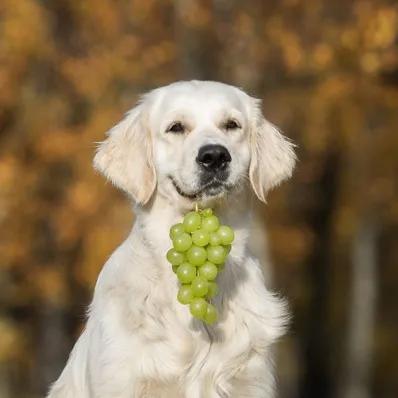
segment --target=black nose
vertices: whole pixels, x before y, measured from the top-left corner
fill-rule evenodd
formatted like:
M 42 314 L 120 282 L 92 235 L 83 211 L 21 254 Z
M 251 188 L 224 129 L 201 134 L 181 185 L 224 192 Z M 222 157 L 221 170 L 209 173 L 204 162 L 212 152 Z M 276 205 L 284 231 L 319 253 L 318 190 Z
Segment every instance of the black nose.
M 215 171 L 225 169 L 228 164 L 231 160 L 231 156 L 228 150 L 224 146 L 220 145 L 205 145 L 199 149 L 198 155 L 196 159 L 197 163 L 207 170 Z

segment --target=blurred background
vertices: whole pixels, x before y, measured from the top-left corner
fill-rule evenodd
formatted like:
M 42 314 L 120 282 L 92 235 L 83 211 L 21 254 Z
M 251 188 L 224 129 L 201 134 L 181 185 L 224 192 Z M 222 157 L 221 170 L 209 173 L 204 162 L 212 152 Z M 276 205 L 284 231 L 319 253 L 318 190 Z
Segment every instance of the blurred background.
M 396 1 L 324 0 L 144 0 L 140 1 L 90 0 L 1 0 L 0 11 L 0 398 L 39 398 L 58 375 L 77 336 L 79 335 L 98 272 L 109 255 L 128 233 L 133 219 L 127 200 L 93 171 L 91 164 L 96 141 L 134 104 L 140 92 L 181 79 L 211 79 L 238 85 L 264 101 L 264 114 L 298 144 L 299 163 L 293 178 L 269 195 L 269 205 L 259 208 L 258 222 L 267 227 L 274 288 L 288 298 L 293 316 L 290 331 L 277 346 L 279 396 L 283 398 L 361 398 L 398 396 L 398 199 L 397 190 L 398 154 L 398 10 Z

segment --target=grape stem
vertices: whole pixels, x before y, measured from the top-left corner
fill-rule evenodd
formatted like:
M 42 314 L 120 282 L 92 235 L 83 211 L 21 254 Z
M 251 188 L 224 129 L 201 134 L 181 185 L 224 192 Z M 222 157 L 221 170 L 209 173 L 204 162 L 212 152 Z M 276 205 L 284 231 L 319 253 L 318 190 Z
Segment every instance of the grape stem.
M 195 211 L 198 212 L 199 211 L 199 207 L 197 201 L 195 204 Z

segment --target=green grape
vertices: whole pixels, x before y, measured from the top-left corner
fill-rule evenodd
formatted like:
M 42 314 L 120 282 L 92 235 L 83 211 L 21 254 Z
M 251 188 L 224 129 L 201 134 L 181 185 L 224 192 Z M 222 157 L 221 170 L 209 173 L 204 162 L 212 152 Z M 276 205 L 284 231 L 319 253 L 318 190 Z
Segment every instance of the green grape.
M 184 227 L 182 223 L 178 223 L 178 224 L 173 225 L 170 229 L 169 235 L 171 239 L 173 239 L 179 235 L 183 233 L 184 233 Z
M 222 241 L 221 240 L 221 236 L 217 233 L 219 232 L 211 232 L 210 234 L 210 238 L 209 242 L 211 246 L 217 246 L 221 245 Z
M 226 257 L 226 249 L 222 246 L 209 246 L 207 249 L 207 256 L 209 261 L 215 264 L 220 264 L 224 262 Z
M 194 279 L 193 280 L 191 285 L 195 297 L 202 297 L 206 295 L 208 291 L 208 281 L 204 278 L 200 276 L 199 276 Z
M 224 269 L 226 257 L 231 249 L 231 244 L 234 240 L 234 231 L 229 226 L 221 225 L 218 218 L 210 207 L 199 211 L 191 211 L 185 215 L 183 221 L 172 226 L 169 233 L 173 246 L 166 254 L 167 260 L 171 263 L 173 271 L 181 283 L 176 299 L 182 304 L 189 304 L 190 311 L 193 317 L 201 320 L 210 325 L 216 322 L 218 317 L 217 308 L 206 301 L 215 297 L 219 291 L 216 281 L 217 275 Z
M 209 282 L 208 285 L 208 292 L 206 296 L 206 297 L 210 299 L 215 297 L 218 293 L 219 289 L 218 290 L 218 286 L 216 282 Z
M 183 223 L 185 231 L 190 233 L 200 228 L 201 224 L 201 218 L 200 214 L 194 211 L 187 213 L 184 217 Z
M 211 215 L 211 216 L 203 218 L 202 223 L 202 228 L 208 231 L 209 232 L 214 232 L 218 229 L 219 225 L 219 221 L 217 217 L 215 215 Z
M 168 251 L 166 256 L 168 261 L 173 265 L 179 265 L 184 262 L 185 258 L 184 254 L 178 252 L 173 248 Z
M 199 266 L 203 264 L 206 261 L 207 253 L 205 248 L 193 245 L 192 245 L 190 249 L 188 250 L 187 255 L 188 260 L 192 265 Z
M 228 226 L 223 225 L 221 226 L 220 226 L 217 232 L 221 238 L 222 244 L 225 245 L 229 245 L 233 242 L 234 238 L 234 231 Z
M 196 277 L 196 267 L 186 262 L 179 266 L 177 272 L 177 276 L 180 282 L 184 284 L 192 282 Z
M 218 317 L 217 309 L 211 304 L 209 304 L 211 303 L 207 304 L 206 312 L 204 316 L 204 321 L 208 324 L 212 324 L 216 322 Z
M 210 262 L 206 262 L 206 263 L 199 267 L 199 275 L 203 277 L 209 281 L 211 281 L 215 279 L 217 277 L 218 269 L 214 264 Z
M 208 217 L 212 215 L 213 213 L 212 209 L 210 208 L 205 208 L 207 209 L 203 209 L 201 212 L 202 216 L 204 217 Z
M 177 297 L 178 301 L 182 304 L 188 304 L 194 299 L 194 295 L 192 289 L 190 285 L 182 285 L 179 290 L 178 293 Z
M 208 304 L 203 298 L 194 298 L 191 302 L 189 307 L 192 315 L 193 316 L 198 319 L 203 319 L 207 312 L 207 308 Z
M 191 247 L 192 243 L 192 239 L 190 234 L 184 232 L 178 235 L 174 238 L 173 239 L 173 243 L 174 249 L 178 251 L 179 252 L 184 252 L 188 250 Z
M 201 229 L 194 231 L 192 234 L 192 242 L 196 245 L 201 247 L 205 246 L 209 243 L 210 237 L 209 233 L 206 230 Z

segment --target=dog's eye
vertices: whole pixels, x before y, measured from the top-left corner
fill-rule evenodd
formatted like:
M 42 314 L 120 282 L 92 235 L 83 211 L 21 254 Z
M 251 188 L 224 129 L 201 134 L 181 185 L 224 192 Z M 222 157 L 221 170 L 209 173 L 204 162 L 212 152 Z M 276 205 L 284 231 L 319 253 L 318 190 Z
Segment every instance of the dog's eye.
M 185 129 L 183 124 L 180 122 L 174 122 L 167 128 L 166 132 L 179 133 L 183 133 Z
M 227 130 L 232 130 L 240 128 L 239 124 L 234 120 L 230 119 L 224 124 L 224 128 Z

